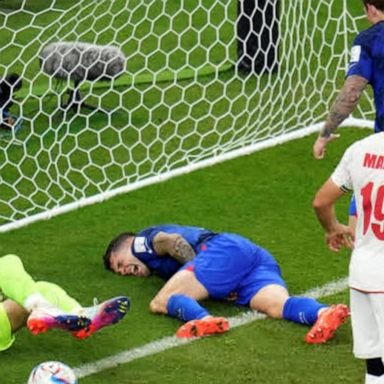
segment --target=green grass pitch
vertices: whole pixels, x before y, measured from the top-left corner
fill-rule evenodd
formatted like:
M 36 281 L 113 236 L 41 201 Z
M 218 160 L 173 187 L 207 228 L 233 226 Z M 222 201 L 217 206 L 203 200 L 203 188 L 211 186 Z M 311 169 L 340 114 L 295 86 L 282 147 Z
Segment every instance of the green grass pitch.
M 76 367 L 174 334 L 180 322 L 166 317 L 148 314 L 148 305 L 151 298 L 162 285 L 162 281 L 155 277 L 149 279 L 127 278 L 113 275 L 102 268 L 101 256 L 108 241 L 122 230 L 137 230 L 156 223 L 172 222 L 204 226 L 219 231 L 229 231 L 241 233 L 270 250 L 281 264 L 284 276 L 292 293 L 300 293 L 346 275 L 349 256 L 347 251 L 335 254 L 328 251 L 323 242 L 323 234 L 311 209 L 311 201 L 316 190 L 327 177 L 347 145 L 370 132 L 366 130 L 344 129 L 340 140 L 331 144 L 325 161 L 313 161 L 310 150 L 315 136 L 291 142 L 142 189 L 114 199 L 14 231 L 0 235 L 0 254 L 13 253 L 21 256 L 27 268 L 35 278 L 57 282 L 85 305 L 90 305 L 94 295 L 103 300 L 115 295 L 126 294 L 132 299 L 132 310 L 121 324 L 103 331 L 86 340 L 77 340 L 58 330 L 34 338 L 25 329 L 19 333 L 15 345 L 8 351 L 1 354 L 1 366 L 7 369 L 1 383 L 20 383 L 26 378 L 31 368 L 40 361 L 56 359 Z M 359 383 L 363 373 L 363 365 L 352 357 L 350 324 L 344 325 L 328 345 L 310 346 L 303 343 L 306 327 L 285 322 L 266 319 L 235 329 L 223 336 L 208 338 L 186 346 L 176 348 L 82 379 L 81 383 L 177 383 L 182 382 L 213 383 L 323 383 L 332 380 L 347 383 Z M 244 309 L 227 304 L 208 301 L 207 306 L 213 313 L 228 316 L 240 314 Z M 348 293 L 344 292 L 336 296 L 323 298 L 325 303 L 342 302 L 348 303 Z M 338 206 L 341 217 L 346 218 L 348 200 L 346 196 Z
M 263 77 L 237 78 L 233 69 L 221 72 L 217 78 L 208 71 L 196 81 L 184 77 L 176 83 L 166 81 L 170 74 L 165 72 L 162 83 L 151 83 L 152 75 L 143 69 L 143 54 L 135 54 L 140 38 L 144 54 L 151 55 L 156 44 L 143 17 L 147 8 L 149 18 L 156 18 L 165 3 L 168 14 L 174 15 L 174 27 L 181 34 L 180 47 L 171 56 L 171 72 L 199 67 L 204 52 L 198 48 L 189 57 L 185 52 L 198 38 L 195 32 L 182 30 L 186 17 L 200 2 L 208 8 L 212 0 L 182 2 L 188 11 L 175 16 L 182 5 L 178 0 L 144 2 L 152 6 L 146 8 L 141 1 L 99 0 L 96 10 L 99 17 L 95 33 L 103 31 L 106 24 L 112 22 L 102 12 L 110 6 L 122 12 L 113 21 L 116 31 L 128 16 L 135 28 L 121 31 L 113 37 L 126 43 L 121 47 L 130 58 L 129 73 L 112 93 L 101 87 L 94 91 L 109 109 L 123 102 L 111 115 L 110 122 L 103 113 L 72 117 L 66 121 L 50 117 L 57 107 L 58 98 L 44 96 L 43 108 L 39 110 L 39 97 L 46 91 L 48 80 L 43 75 L 34 76 L 39 67 L 36 60 L 28 61 L 41 46 L 34 39 L 45 25 L 62 14 L 60 10 L 75 7 L 63 20 L 65 27 L 46 31 L 39 36 L 43 43 L 54 30 L 61 37 L 69 39 L 79 36 L 93 42 L 95 36 L 87 32 L 92 21 L 82 14 L 82 23 L 74 25 L 70 20 L 80 2 L 71 0 L 49 0 L 55 7 L 32 21 L 33 12 L 39 12 L 47 6 L 47 0 L 0 0 L 0 8 L 7 8 L 8 16 L 0 15 L 0 74 L 8 67 L 16 71 L 23 70 L 27 79 L 21 108 L 28 124 L 18 139 L 26 143 L 26 148 L 0 143 L 1 180 L 11 184 L 19 178 L 18 170 L 37 179 L 42 186 L 49 186 L 49 179 L 60 179 L 61 171 L 71 168 L 86 171 L 91 180 L 84 192 L 86 197 L 105 187 L 104 176 L 99 170 L 103 166 L 116 188 L 122 184 L 121 178 L 138 170 L 145 176 L 173 167 L 165 158 L 170 155 L 182 166 L 185 153 L 196 156 L 196 143 L 206 151 L 247 134 L 244 145 L 262 136 L 257 129 L 272 126 L 274 134 L 282 128 L 274 123 L 281 112 L 292 127 L 300 127 L 323 117 L 333 92 L 342 82 L 342 75 L 326 80 L 328 65 L 334 67 L 340 58 L 329 59 L 330 50 L 320 58 L 321 70 L 311 79 L 318 62 L 293 70 L 294 56 L 282 56 L 283 73 L 290 74 L 280 83 Z M 323 242 L 323 234 L 311 209 L 311 202 L 316 190 L 329 175 L 347 145 L 370 132 L 356 129 L 343 129 L 341 139 L 331 144 L 325 161 L 314 161 L 311 155 L 313 136 L 268 149 L 133 192 L 123 196 L 14 231 L 0 235 L 0 254 L 14 253 L 22 258 L 28 271 L 37 279 L 57 282 L 84 305 L 91 305 L 94 296 L 102 300 L 121 294 L 128 295 L 132 301 L 132 310 L 120 325 L 108 328 L 86 340 L 77 340 L 59 330 L 35 337 L 24 330 L 18 333 L 14 347 L 0 355 L 1 384 L 19 384 L 25 382 L 33 366 L 42 361 L 59 360 L 76 367 L 135 348 L 174 334 L 180 322 L 167 317 L 151 315 L 148 311 L 149 301 L 162 285 L 160 278 L 141 279 L 115 276 L 102 268 L 101 256 L 109 240 L 119 232 L 167 222 L 203 226 L 214 230 L 240 233 L 268 249 L 280 263 L 291 293 L 297 294 L 347 275 L 349 252 L 329 253 Z M 81 384 L 231 383 L 323 384 L 332 381 L 349 384 L 361 383 L 364 370 L 363 364 L 353 358 L 350 323 L 343 326 L 332 341 L 325 345 L 309 346 L 304 343 L 305 327 L 286 322 L 267 319 L 234 329 L 219 337 L 212 337 L 147 357 L 80 379 Z M 341 10 L 342 1 L 314 4 L 306 12 L 308 24 L 319 22 L 326 32 L 314 29 L 314 43 L 308 42 L 303 57 L 326 41 L 336 38 L 336 48 L 345 43 L 335 18 Z M 212 64 L 233 65 L 236 52 L 231 26 L 223 21 L 220 11 L 227 2 L 219 1 L 217 17 L 209 21 L 219 27 L 220 41 L 229 45 L 230 63 L 222 63 L 222 48 L 210 45 L 216 32 L 208 25 L 206 12 L 199 10 L 193 19 L 194 25 L 200 32 L 201 46 L 211 49 Z M 29 214 L 38 213 L 41 207 L 52 207 L 58 202 L 67 203 L 83 195 L 71 185 L 88 185 L 81 172 L 68 171 L 64 192 L 52 188 L 49 196 L 43 192 L 33 195 L 31 201 L 21 198 L 14 201 L 15 208 L 29 208 Z M 106 167 L 111 155 L 101 150 L 91 153 L 95 165 L 86 167 L 85 152 L 100 140 L 107 146 L 117 145 L 121 136 L 127 148 L 117 146 L 113 154 L 115 167 Z M 215 314 L 233 316 L 243 313 L 244 309 L 225 303 L 207 301 L 206 306 Z M 165 16 L 155 22 L 154 31 L 163 38 L 164 53 L 174 43 L 175 35 L 164 32 L 169 24 Z M 304 36 L 309 30 L 304 17 L 299 24 L 291 25 L 290 16 L 285 20 L 284 31 L 295 30 Z M 213 134 L 200 141 L 212 124 L 212 116 L 218 121 L 217 130 L 222 134 L 229 126 L 234 127 L 231 134 L 220 136 Z M 164 66 L 164 54 L 156 53 L 148 69 L 154 73 Z M 323 299 L 325 303 L 348 302 L 348 291 Z M 361 0 L 348 0 L 348 5 L 355 16 L 362 14 Z M 244 94 L 251 95 L 255 87 L 268 88 L 261 103 L 255 94 L 248 101 Z M 19 193 L 29 197 L 33 189 L 29 181 L 18 184 Z M 9 207 L 0 203 L 0 225 L 9 221 Z M 341 217 L 346 218 L 348 198 L 344 198 L 337 207 Z M 14 192 L 0 182 L 0 198 L 12 197 Z M 101 44 L 109 42 L 112 32 L 107 30 L 94 41 Z M 190 103 L 196 106 L 182 125 L 175 124 L 183 119 Z M 25 47 L 22 58 L 27 64 L 15 59 L 21 46 Z M 233 20 L 237 11 L 234 0 L 228 16 Z M 296 83 L 295 94 L 280 92 Z M 249 115 L 255 126 L 242 128 Z M 313 88 L 319 89 L 317 97 L 306 98 Z M 125 168 L 122 164 L 128 153 L 133 160 Z M 49 167 L 48 151 L 57 162 Z M 22 4 L 26 7 L 22 14 L 13 12 Z M 202 94 L 210 98 L 212 109 L 202 98 Z M 310 111 L 304 107 L 312 102 L 317 106 Z M 180 105 L 181 89 L 185 92 L 185 100 Z M 361 105 L 367 110 L 370 104 L 364 99 Z M 80 3 L 92 5 L 95 1 L 85 0 Z M 94 131 L 82 130 L 87 123 Z M 135 39 L 126 40 L 126 34 L 131 34 Z M 14 164 L 4 166 L 7 158 Z M 291 0 L 284 4 L 302 4 Z M 160 140 L 153 142 L 158 131 Z M 23 160 L 25 148 L 29 157 Z M 353 33 L 346 37 L 351 43 Z M 163 99 L 159 89 L 165 90 Z

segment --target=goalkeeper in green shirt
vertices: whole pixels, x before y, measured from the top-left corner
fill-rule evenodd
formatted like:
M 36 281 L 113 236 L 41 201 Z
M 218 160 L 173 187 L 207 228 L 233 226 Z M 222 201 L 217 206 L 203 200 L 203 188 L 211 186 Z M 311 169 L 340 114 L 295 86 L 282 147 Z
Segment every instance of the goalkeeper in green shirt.
M 25 270 L 20 257 L 13 255 L 0 256 L 0 290 L 4 298 L 0 303 L 0 351 L 8 349 L 14 341 L 14 335 L 16 331 L 25 326 L 34 334 L 42 333 L 53 328 L 57 328 L 71 332 L 75 337 L 84 338 L 104 327 L 115 323 L 122 319 L 129 310 L 130 303 L 128 298 L 124 296 L 114 298 L 92 307 L 83 307 L 60 287 L 52 283 L 41 281 L 36 282 Z

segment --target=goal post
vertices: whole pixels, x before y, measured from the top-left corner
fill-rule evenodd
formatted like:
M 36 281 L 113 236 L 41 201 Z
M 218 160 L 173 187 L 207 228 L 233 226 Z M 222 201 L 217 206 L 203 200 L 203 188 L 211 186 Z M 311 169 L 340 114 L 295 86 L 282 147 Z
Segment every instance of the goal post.
M 265 48 L 264 41 L 254 53 L 246 53 L 250 58 L 267 53 L 266 70 L 244 72 L 239 70 L 239 45 L 243 38 L 245 46 L 251 32 L 242 37 L 238 33 L 241 18 L 254 16 L 238 14 L 247 0 L 47 0 L 2 0 L 0 4 L 0 78 L 16 72 L 22 78 L 22 88 L 13 91 L 9 114 L 21 125 L 19 130 L 4 120 L 4 103 L 0 131 L 0 233 L 157 182 L 193 170 L 314 132 L 325 118 L 329 106 L 343 82 L 350 44 L 357 31 L 366 26 L 360 0 L 321 0 L 314 2 L 291 0 L 266 0 L 255 2 L 258 19 L 270 24 L 269 16 L 261 16 L 266 9 L 265 3 L 274 4 L 272 24 L 252 32 L 255 39 L 264 39 L 262 31 L 270 31 L 272 51 Z M 72 110 L 64 105 L 74 81 L 43 72 L 40 54 L 44 46 L 61 42 L 85 43 L 96 46 L 113 46 L 122 51 L 126 59 L 125 72 L 115 79 L 104 82 L 102 78 L 82 82 L 79 89 L 83 100 L 95 108 Z M 369 127 L 375 114 L 370 98 L 364 98 L 348 124 Z M 267 54 L 272 52 L 274 58 L 270 62 Z

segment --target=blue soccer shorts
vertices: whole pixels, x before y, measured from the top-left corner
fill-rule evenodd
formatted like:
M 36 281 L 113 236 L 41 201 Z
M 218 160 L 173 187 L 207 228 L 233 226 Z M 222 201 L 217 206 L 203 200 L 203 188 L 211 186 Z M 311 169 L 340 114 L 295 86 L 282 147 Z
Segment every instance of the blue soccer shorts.
M 232 234 L 219 234 L 201 245 L 195 259 L 183 266 L 183 268 L 194 272 L 198 280 L 207 290 L 213 299 L 226 299 L 230 297 L 236 297 L 236 303 L 242 305 L 248 305 L 253 296 L 261 289 L 268 285 L 275 284 L 286 287 L 279 266 L 273 257 L 269 252 L 246 239 L 238 235 Z
M 349 206 L 348 215 L 351 216 L 357 216 L 357 210 L 355 197 L 356 196 L 352 195 Z

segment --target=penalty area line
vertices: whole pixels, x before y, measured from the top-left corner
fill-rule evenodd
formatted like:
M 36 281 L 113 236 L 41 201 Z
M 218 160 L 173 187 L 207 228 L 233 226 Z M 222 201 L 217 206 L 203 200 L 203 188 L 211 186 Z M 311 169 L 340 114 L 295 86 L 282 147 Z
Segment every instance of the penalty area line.
M 172 348 L 188 344 L 200 338 L 184 339 L 179 339 L 174 336 L 169 336 L 129 350 L 89 363 L 83 365 L 74 369 L 77 378 L 83 378 L 102 371 L 116 367 L 122 364 L 126 364 L 137 359 L 159 353 Z M 314 288 L 302 294 L 301 296 L 311 297 L 316 299 L 336 294 L 344 290 L 348 287 L 347 278 L 343 278 L 335 281 L 330 282 L 321 287 Z M 265 319 L 267 315 L 254 311 L 248 311 L 240 315 L 228 318 L 230 325 L 230 329 L 247 324 L 257 320 Z

